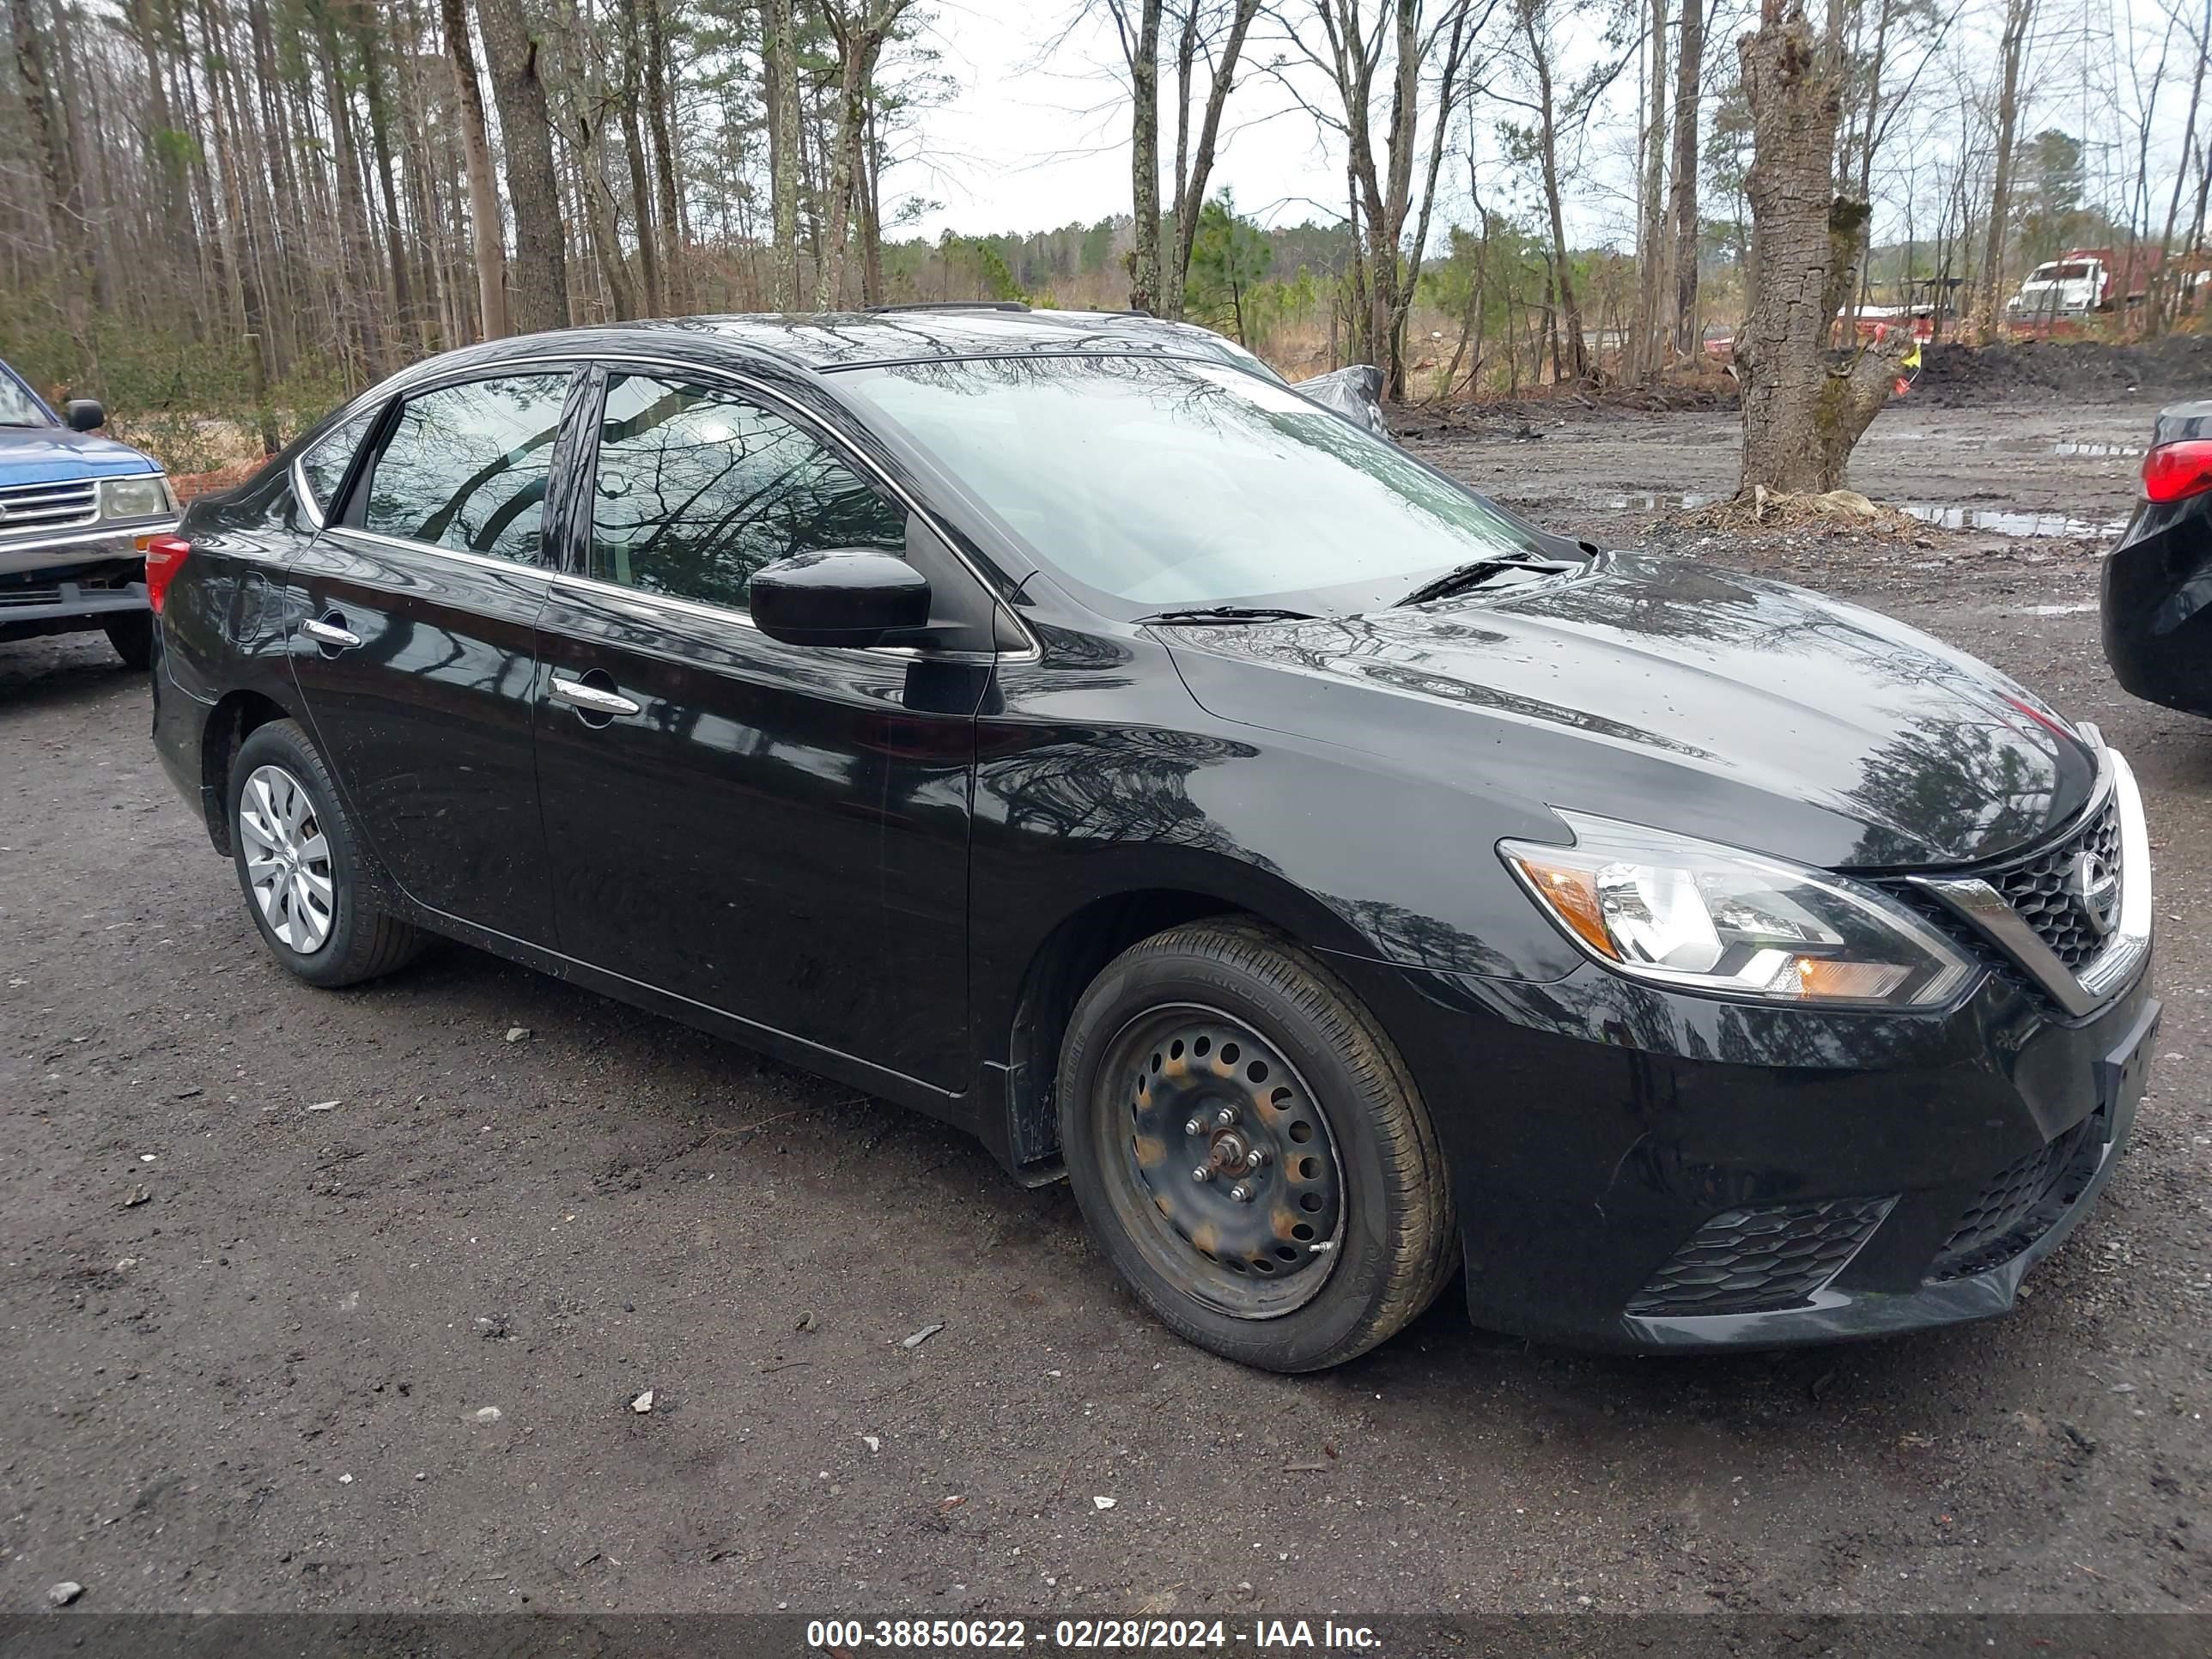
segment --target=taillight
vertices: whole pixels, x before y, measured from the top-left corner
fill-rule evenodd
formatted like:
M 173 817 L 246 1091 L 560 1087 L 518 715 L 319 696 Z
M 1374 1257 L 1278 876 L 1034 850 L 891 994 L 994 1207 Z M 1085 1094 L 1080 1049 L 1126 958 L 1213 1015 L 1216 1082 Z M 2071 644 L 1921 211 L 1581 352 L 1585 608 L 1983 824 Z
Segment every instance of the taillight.
M 145 555 L 145 580 L 149 606 L 157 616 L 162 610 L 167 591 L 191 550 L 189 542 L 176 535 L 159 534 L 135 538 Z
M 2152 448 L 2145 456 L 2142 469 L 2142 485 L 2145 496 L 2154 503 L 2170 503 L 2212 489 L 2212 439 L 2179 441 Z

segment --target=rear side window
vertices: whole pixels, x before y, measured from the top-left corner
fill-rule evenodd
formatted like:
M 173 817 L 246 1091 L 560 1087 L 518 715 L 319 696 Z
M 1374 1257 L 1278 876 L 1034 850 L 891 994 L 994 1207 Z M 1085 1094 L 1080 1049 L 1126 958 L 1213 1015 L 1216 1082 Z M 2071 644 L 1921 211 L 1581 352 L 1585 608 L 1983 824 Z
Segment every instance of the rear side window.
M 906 515 L 803 428 L 763 407 L 704 385 L 635 374 L 611 374 L 608 383 L 592 500 L 592 574 L 601 580 L 730 608 L 744 608 L 752 573 L 764 565 L 801 551 L 860 547 L 903 553 Z
M 547 482 L 570 375 L 555 373 L 495 378 L 437 388 L 405 400 L 374 465 L 362 527 L 376 533 L 534 564 L 540 562 Z
M 320 515 L 327 517 L 356 450 L 374 423 L 380 410 L 372 407 L 335 426 L 301 456 L 299 465 L 312 504 Z

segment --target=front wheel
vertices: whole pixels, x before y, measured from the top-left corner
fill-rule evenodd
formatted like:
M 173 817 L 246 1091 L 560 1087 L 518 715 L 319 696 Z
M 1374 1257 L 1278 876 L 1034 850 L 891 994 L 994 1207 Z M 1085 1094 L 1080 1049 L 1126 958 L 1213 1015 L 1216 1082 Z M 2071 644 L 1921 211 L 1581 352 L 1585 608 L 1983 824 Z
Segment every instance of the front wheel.
M 231 773 L 231 841 L 238 878 L 257 927 L 276 960 L 301 979 L 326 988 L 353 984 L 393 971 L 418 953 L 424 940 L 419 931 L 374 907 L 362 888 L 358 839 L 322 757 L 297 723 L 283 719 L 254 728 L 240 747 Z
M 1203 920 L 1143 941 L 1113 961 L 1084 994 L 1070 1023 L 1059 1073 L 1062 1146 L 1072 1185 L 1095 1242 L 1141 1299 L 1177 1333 L 1223 1356 L 1267 1370 L 1297 1373 L 1340 1364 L 1389 1337 L 1431 1303 L 1449 1273 L 1455 1231 L 1450 1188 L 1429 1117 L 1402 1060 L 1370 1013 L 1318 959 L 1256 923 Z

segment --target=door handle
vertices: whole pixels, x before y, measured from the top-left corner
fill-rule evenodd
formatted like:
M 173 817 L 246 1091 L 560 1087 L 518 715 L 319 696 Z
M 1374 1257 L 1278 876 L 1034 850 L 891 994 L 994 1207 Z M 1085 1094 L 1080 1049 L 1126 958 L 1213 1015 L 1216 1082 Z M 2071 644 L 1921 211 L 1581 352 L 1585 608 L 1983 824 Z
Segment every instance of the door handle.
M 641 704 L 620 693 L 556 676 L 551 679 L 550 691 L 552 697 L 587 713 L 611 716 L 633 716 L 641 713 Z
M 306 620 L 300 624 L 301 631 L 323 646 L 337 649 L 357 648 L 362 642 L 362 638 L 342 625 L 343 619 L 339 613 L 331 611 L 324 618 Z

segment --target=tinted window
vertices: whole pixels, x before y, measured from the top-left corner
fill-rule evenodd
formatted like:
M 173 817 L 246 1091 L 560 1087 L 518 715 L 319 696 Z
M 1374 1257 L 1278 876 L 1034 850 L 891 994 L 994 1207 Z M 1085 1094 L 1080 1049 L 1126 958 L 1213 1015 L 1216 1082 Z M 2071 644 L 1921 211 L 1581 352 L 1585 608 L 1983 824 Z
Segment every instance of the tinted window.
M 301 456 L 300 467 L 313 504 L 318 509 L 327 512 L 358 447 L 375 421 L 379 410 L 371 408 L 335 426 Z
M 903 551 L 904 515 L 802 428 L 767 410 L 710 387 L 638 375 L 611 375 L 600 435 L 592 516 L 592 573 L 604 580 L 732 608 L 743 608 L 751 574 L 762 566 L 801 551 L 855 547 Z
M 570 376 L 558 373 L 486 380 L 441 388 L 407 399 L 374 465 L 362 527 L 379 533 L 532 563 L 540 562 L 545 486 Z

